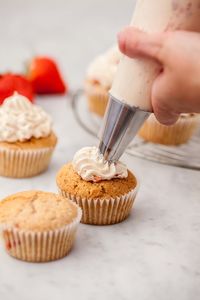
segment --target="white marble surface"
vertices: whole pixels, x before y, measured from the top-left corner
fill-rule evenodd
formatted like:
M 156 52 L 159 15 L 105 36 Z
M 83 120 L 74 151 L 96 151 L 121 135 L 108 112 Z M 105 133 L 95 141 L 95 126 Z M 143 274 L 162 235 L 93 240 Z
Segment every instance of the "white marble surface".
M 102 227 L 84 225 L 80 226 L 76 243 L 73 250 L 68 257 L 55 262 L 43 264 L 31 264 L 18 261 L 10 257 L 0 247 L 0 300 L 7 300 L 19 299 L 24 300 L 44 300 L 67 299 L 74 300 L 78 299 L 87 300 L 130 300 L 134 299 L 143 300 L 199 300 L 200 289 L 200 172 L 162 165 L 130 157 L 125 155 L 123 159 L 138 176 L 141 182 L 141 187 L 132 213 L 128 220 L 118 225 Z M 80 86 L 87 64 L 93 56 L 110 45 L 114 40 L 115 34 L 122 25 L 126 24 L 133 4 L 131 0 L 109 1 L 75 0 L 37 1 L 4 1 L 0 0 L 0 33 L 1 37 L 0 60 L 2 69 L 11 68 L 21 69 L 21 60 L 31 55 L 33 47 L 37 53 L 49 53 L 57 57 L 62 64 L 64 72 L 67 76 L 72 87 Z M 48 172 L 34 178 L 18 180 L 4 178 L 0 178 L 0 197 L 19 191 L 27 189 L 41 189 L 51 191 L 56 191 L 55 174 L 62 164 L 71 159 L 75 151 L 83 146 L 97 143 L 76 124 L 70 108 L 69 99 L 52 97 L 48 98 L 38 99 L 38 103 L 52 114 L 59 139 L 59 143 Z

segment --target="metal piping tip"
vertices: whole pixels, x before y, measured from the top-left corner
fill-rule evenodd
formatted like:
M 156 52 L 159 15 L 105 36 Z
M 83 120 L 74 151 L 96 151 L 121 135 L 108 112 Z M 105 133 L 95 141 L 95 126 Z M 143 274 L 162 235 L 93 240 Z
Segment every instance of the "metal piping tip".
M 104 118 L 104 122 L 99 134 L 100 138 L 99 149 L 100 153 L 104 156 L 104 159 L 110 162 L 113 162 L 118 160 L 124 152 L 129 143 L 130 143 L 137 133 L 139 129 L 151 113 L 140 109 L 136 107 L 132 107 L 118 100 L 111 95 L 110 97 L 106 112 Z

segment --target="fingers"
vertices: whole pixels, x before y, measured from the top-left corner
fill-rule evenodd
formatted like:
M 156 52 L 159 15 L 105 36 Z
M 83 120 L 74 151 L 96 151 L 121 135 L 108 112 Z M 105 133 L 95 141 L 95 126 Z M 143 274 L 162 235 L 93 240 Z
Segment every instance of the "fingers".
M 120 50 L 123 53 L 131 58 L 140 57 L 140 56 L 145 57 L 151 58 L 161 62 L 164 60 L 163 52 L 164 36 L 166 36 L 162 33 L 155 33 L 149 34 L 134 28 L 135 27 L 128 27 L 121 31 L 118 35 L 118 42 Z
M 169 49 L 167 47 L 167 33 L 153 33 L 149 34 L 134 28 L 135 27 L 128 27 L 118 34 L 118 39 L 119 47 L 122 53 L 123 53 L 131 58 L 140 57 L 144 57 L 156 60 L 160 63 L 165 66 L 168 62 Z M 177 121 L 179 117 L 179 113 L 175 111 L 173 106 L 170 100 L 171 98 L 168 89 L 169 84 L 166 80 L 166 71 L 165 73 L 161 73 L 155 81 L 152 88 L 152 105 L 154 113 L 156 117 L 159 122 L 165 125 L 172 125 Z

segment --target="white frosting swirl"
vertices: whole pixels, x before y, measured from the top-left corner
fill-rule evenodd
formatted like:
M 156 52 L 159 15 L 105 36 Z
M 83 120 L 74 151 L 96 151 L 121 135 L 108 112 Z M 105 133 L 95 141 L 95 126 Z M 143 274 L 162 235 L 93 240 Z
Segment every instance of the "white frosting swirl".
M 51 118 L 41 107 L 34 105 L 25 97 L 15 92 L 11 97 L 6 98 L 4 102 L 0 108 L 0 141 L 7 142 L 15 142 L 19 141 L 22 142 L 28 140 L 33 137 L 38 138 L 45 137 L 49 135 L 51 131 L 52 126 L 52 122 Z
M 110 88 L 112 84 L 115 74 L 116 73 L 118 64 L 122 54 L 121 53 L 118 48 L 119 47 L 113 47 L 103 54 L 98 56 L 89 66 L 87 73 L 87 78 L 90 80 L 94 80 L 98 81 L 101 85 L 107 88 Z
M 81 149 L 74 155 L 74 156 L 72 164 L 75 171 L 81 176 L 83 180 L 97 182 L 103 180 L 109 180 L 115 178 L 126 178 L 128 175 L 127 167 L 122 163 L 118 161 L 119 162 L 109 164 L 108 162 L 104 160 L 103 156 L 99 153 L 99 150 L 95 147 L 85 147 Z

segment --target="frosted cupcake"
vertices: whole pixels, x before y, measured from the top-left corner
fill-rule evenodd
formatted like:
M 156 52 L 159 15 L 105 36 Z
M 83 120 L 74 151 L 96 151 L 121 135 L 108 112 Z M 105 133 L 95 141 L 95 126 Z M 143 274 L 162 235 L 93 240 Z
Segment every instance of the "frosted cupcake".
M 97 147 L 85 147 L 76 153 L 72 162 L 63 166 L 58 173 L 56 179 L 59 190 L 62 195 L 78 204 L 82 209 L 83 212 L 82 223 L 90 224 L 105 225 L 114 224 L 122 221 L 128 217 L 134 202 L 138 189 L 138 182 L 136 178 L 127 168 L 123 163 L 119 162 L 108 164 L 99 153 Z
M 117 47 L 113 47 L 107 51 L 103 54 L 99 56 L 90 64 L 86 75 L 85 88 L 85 92 L 87 97 L 89 109 L 92 112 L 102 117 L 104 114 L 108 101 L 109 94 L 108 93 L 111 87 L 117 68 L 119 61 L 121 57 L 121 53 Z
M 41 107 L 34 105 L 25 97 L 17 93 L 14 94 L 14 95 L 6 99 L 0 109 L 0 124 L 1 122 L 0 131 L 0 175 L 5 176 L 18 178 L 34 176 L 46 170 L 49 164 L 52 154 L 57 142 L 57 138 L 52 129 L 52 122 L 51 118 Z
M 170 126 L 166 126 L 159 123 L 156 119 L 153 113 L 145 122 L 139 132 L 139 136 L 143 138 L 145 140 L 150 142 L 155 143 L 166 145 L 180 145 L 185 143 L 189 141 L 189 140 L 193 135 L 196 131 L 200 123 L 200 116 L 197 114 L 182 114 L 179 119 L 174 125 Z
M 12 256 L 25 261 L 36 262 L 44 262 L 58 259 L 64 257 L 70 250 L 74 241 L 77 228 L 81 218 L 81 209 L 74 203 L 59 195 L 40 191 L 26 191 L 9 196 L 0 202 L 0 227 L 6 251 Z

